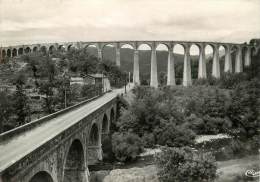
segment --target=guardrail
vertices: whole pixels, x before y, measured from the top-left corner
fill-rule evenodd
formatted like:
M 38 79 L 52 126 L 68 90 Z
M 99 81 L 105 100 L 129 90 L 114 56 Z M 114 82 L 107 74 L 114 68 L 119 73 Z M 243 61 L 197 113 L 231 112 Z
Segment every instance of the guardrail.
M 97 96 L 96 96 L 90 99 L 88 99 L 77 104 L 66 108 L 49 115 L 43 117 L 33 121 L 26 124 L 13 129 L 8 131 L 1 134 L 0 135 L 0 142 L 6 141 L 7 140 L 24 132 L 32 129 L 48 121 L 69 111 L 73 110 L 77 108 L 102 96 L 102 94 Z

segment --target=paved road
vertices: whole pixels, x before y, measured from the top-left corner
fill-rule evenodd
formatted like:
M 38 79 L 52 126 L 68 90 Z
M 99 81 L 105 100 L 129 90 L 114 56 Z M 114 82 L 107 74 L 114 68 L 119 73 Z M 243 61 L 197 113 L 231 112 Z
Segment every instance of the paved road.
M 113 99 L 119 94 L 123 93 L 125 89 L 116 89 L 111 92 L 107 93 L 101 97 L 76 109 L 52 119 L 49 121 L 35 128 L 17 136 L 13 138 L 7 142 L 0 142 L 0 172 L 1 172 L 23 157 L 36 149 L 43 144 L 50 140 L 57 135 L 68 128 L 87 116 L 99 108 L 106 103 Z

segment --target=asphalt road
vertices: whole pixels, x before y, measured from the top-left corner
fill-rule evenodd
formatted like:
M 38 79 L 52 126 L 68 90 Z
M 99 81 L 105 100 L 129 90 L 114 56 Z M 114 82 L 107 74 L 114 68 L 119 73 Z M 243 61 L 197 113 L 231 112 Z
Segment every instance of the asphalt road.
M 91 102 L 86 104 L 81 107 L 64 114 L 52 119 L 49 121 L 43 124 L 17 136 L 7 141 L 9 142 L 4 141 L 0 143 L 0 173 L 13 164 L 21 159 L 25 156 L 39 147 L 43 144 L 50 140 L 57 135 L 68 128 L 98 109 L 103 105 L 115 98 L 119 94 L 123 93 L 125 89 L 116 89 Z

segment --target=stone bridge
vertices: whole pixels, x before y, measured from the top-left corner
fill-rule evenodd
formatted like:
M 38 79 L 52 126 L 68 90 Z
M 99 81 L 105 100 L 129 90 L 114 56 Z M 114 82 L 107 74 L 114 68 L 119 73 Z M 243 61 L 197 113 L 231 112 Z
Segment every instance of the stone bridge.
M 133 82 L 138 85 L 140 84 L 139 69 L 139 47 L 144 44 L 148 45 L 151 50 L 151 64 L 150 85 L 154 87 L 158 87 L 157 64 L 156 50 L 159 44 L 165 45 L 168 49 L 168 57 L 167 80 L 167 85 L 175 85 L 175 78 L 174 57 L 173 50 L 176 45 L 180 45 L 184 48 L 183 85 L 188 86 L 192 85 L 191 72 L 191 67 L 190 48 L 193 44 L 199 48 L 199 59 L 198 78 L 207 78 L 205 49 L 207 45 L 211 46 L 213 50 L 213 61 L 211 75 L 216 78 L 220 78 L 220 56 L 219 58 L 220 47 L 223 47 L 225 51 L 225 57 L 224 72 L 234 72 L 238 73 L 243 71 L 243 66 L 250 66 L 252 53 L 258 52 L 260 47 L 258 39 L 252 39 L 249 44 L 245 43 L 241 44 L 217 42 L 204 42 L 182 41 L 120 41 L 98 42 L 79 42 L 61 43 L 39 44 L 6 47 L 2 48 L 1 53 L 2 57 L 14 57 L 32 52 L 41 52 L 47 54 L 52 54 L 56 50 L 65 51 L 69 51 L 72 49 L 86 49 L 90 46 L 97 47 L 98 57 L 102 61 L 104 47 L 109 45 L 115 47 L 116 63 L 120 67 L 120 50 L 122 46 L 127 45 L 134 49 L 134 57 L 133 78 Z M 233 68 L 233 62 L 235 62 L 235 68 Z M 235 53 L 235 57 L 231 55 Z
M 102 145 L 101 141 L 102 137 L 108 134 L 110 130 L 110 126 L 115 120 L 117 116 L 117 95 L 123 93 L 124 89 L 117 89 L 103 95 L 103 96 L 92 99 L 58 112 L 22 126 L 0 135 L 0 182 L 75 182 L 87 182 L 89 175 L 88 166 L 93 164 L 102 159 Z

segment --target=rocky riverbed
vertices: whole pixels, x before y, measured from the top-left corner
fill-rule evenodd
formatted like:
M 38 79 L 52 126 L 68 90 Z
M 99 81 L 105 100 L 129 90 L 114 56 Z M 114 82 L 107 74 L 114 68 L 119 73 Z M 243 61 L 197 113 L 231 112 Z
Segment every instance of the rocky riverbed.
M 91 174 L 91 178 L 90 182 L 159 182 L 156 172 L 156 168 L 154 165 L 150 165 L 141 168 L 137 167 L 126 169 L 117 169 L 110 171 L 102 171 L 92 172 Z

